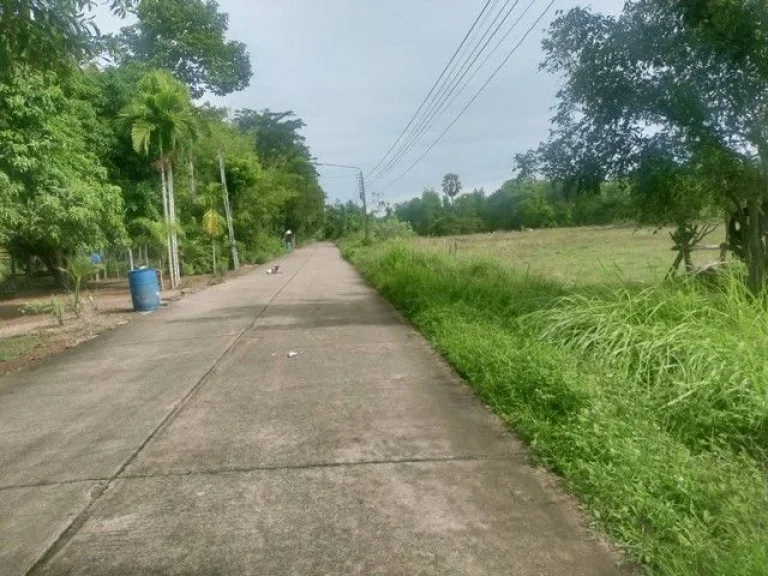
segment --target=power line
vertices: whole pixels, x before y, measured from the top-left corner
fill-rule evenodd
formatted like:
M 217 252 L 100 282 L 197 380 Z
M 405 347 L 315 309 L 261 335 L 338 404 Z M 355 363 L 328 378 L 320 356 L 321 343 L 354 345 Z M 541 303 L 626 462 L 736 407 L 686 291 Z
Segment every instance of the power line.
M 424 153 L 420 156 L 402 173 L 378 191 L 380 193 L 386 190 L 405 176 L 420 162 L 421 162 L 434 147 L 448 132 L 466 112 L 514 54 L 554 4 L 555 0 L 551 0 L 533 24 L 528 29 L 520 40 L 512 49 L 470 100 L 447 127 L 427 149 Z
M 436 102 L 411 135 L 407 143 L 405 143 L 396 157 L 387 166 L 371 179 L 372 184 L 378 181 L 389 171 L 412 149 L 434 124 L 435 119 L 446 110 L 446 102 L 453 96 L 449 105 L 461 94 L 480 68 L 476 68 L 469 80 L 462 82 L 493 39 L 499 32 L 521 0 L 515 0 L 514 4 L 509 8 L 501 21 L 496 26 L 491 35 L 486 38 L 488 33 L 512 0 L 507 0 L 488 29 L 467 58 L 461 68 L 457 77 L 452 78 L 451 84 L 441 95 L 442 101 Z M 514 29 L 523 16 L 520 16 L 505 36 L 509 35 Z M 536 0 L 533 0 L 523 14 L 527 12 Z M 487 57 L 483 62 L 487 61 Z
M 425 105 L 427 101 L 432 95 L 451 65 L 457 57 L 485 12 L 493 0 L 487 0 L 477 17 L 457 48 L 443 69 L 441 73 L 403 130 L 389 149 L 369 173 L 373 174 L 379 166 L 381 166 L 395 147 L 401 140 Z
M 461 62 L 457 62 L 447 75 L 442 83 L 426 104 L 426 108 L 423 114 L 401 144 L 399 148 L 386 165 L 377 172 L 370 172 L 369 176 L 374 182 L 378 180 L 395 165 L 399 162 L 403 155 L 403 151 L 411 148 L 416 135 L 421 133 L 426 119 L 432 118 L 435 109 L 441 105 L 446 93 L 453 87 L 458 77 L 460 82 L 461 73 L 465 70 L 466 66 L 501 15 L 508 6 L 511 0 L 504 0 L 504 3 L 495 15 L 493 8 L 488 14 L 491 18 L 490 22 L 483 21 L 483 31 L 478 31 L 480 38 L 473 39 L 467 55 L 463 56 Z
M 464 91 L 465 88 L 472 83 L 478 72 L 483 69 L 483 68 L 488 61 L 496 52 L 516 28 L 516 27 L 538 0 L 532 0 L 527 6 L 495 46 L 486 56 L 478 67 L 477 66 L 470 76 L 460 89 L 454 93 L 452 97 L 445 107 L 445 109 L 449 109 L 458 98 Z

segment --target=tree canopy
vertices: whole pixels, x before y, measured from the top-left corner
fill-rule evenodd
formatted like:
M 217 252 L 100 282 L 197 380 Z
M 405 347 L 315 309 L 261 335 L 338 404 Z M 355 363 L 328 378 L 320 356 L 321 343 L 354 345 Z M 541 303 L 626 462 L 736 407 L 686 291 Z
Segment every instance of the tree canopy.
M 250 110 L 233 113 L 207 105 L 197 105 L 191 98 L 242 90 L 251 78 L 250 60 L 243 44 L 227 38 L 228 17 L 213 0 L 32 0 L 21 2 L 0 0 L 0 245 L 31 273 L 45 268 L 57 275 L 64 264 L 99 250 L 139 250 L 145 263 L 167 269 L 176 276 L 212 270 L 211 257 L 219 253 L 223 267 L 232 246 L 228 235 L 214 233 L 212 214 L 226 214 L 220 160 L 228 186 L 237 250 L 247 262 L 259 261 L 282 248 L 279 239 L 287 227 L 297 231 L 300 240 L 323 232 L 325 196 L 318 182 L 310 150 L 301 133 L 304 123 L 292 113 L 256 113 Z M 93 23 L 91 10 L 100 3 L 121 16 L 132 10 L 137 21 L 112 39 L 103 38 Z M 113 58 L 92 62 L 107 49 Z
M 592 190 L 604 179 L 631 178 L 634 172 L 643 168 L 654 151 L 662 150 L 666 160 L 687 171 L 696 166 L 694 175 L 707 185 L 693 188 L 715 193 L 714 203 L 730 211 L 749 210 L 745 224 L 750 230 L 751 244 L 747 256 L 753 289 L 762 285 L 766 249 L 760 233 L 768 170 L 768 88 L 765 64 L 768 51 L 768 5 L 759 0 L 738 1 L 716 0 L 674 4 L 661 0 L 630 0 L 618 17 L 597 14 L 586 8 L 574 8 L 556 17 L 543 44 L 546 55 L 543 68 L 565 79 L 550 139 L 537 149 L 517 157 L 517 165 L 525 174 L 541 174 L 573 185 L 577 192 Z M 724 183 L 709 166 L 714 159 L 738 167 L 741 188 Z
M 214 0 L 141 0 L 135 12 L 138 22 L 131 26 L 123 28 L 118 38 L 119 49 L 117 56 L 122 61 L 136 60 L 147 63 L 150 67 L 171 70 L 177 78 L 188 84 L 193 97 L 198 98 L 209 92 L 220 96 L 241 90 L 248 86 L 252 75 L 250 58 L 243 43 L 225 39 L 228 28 L 228 15 L 219 11 L 219 4 Z

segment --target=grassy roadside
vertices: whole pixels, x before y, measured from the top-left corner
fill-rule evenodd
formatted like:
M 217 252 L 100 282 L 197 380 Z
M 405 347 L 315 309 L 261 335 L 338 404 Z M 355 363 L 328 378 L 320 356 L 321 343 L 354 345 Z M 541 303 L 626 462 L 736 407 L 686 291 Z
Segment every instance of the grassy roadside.
M 751 305 L 735 282 L 713 293 L 695 286 L 646 288 L 571 286 L 519 273 L 495 262 L 474 257 L 454 258 L 406 243 L 390 242 L 365 249 L 350 242 L 342 246 L 345 256 L 426 335 L 484 399 L 530 445 L 542 463 L 555 470 L 590 509 L 596 522 L 653 574 L 747 576 L 768 574 L 768 482 L 765 475 L 768 450 L 768 370 L 764 361 L 768 340 L 768 308 Z

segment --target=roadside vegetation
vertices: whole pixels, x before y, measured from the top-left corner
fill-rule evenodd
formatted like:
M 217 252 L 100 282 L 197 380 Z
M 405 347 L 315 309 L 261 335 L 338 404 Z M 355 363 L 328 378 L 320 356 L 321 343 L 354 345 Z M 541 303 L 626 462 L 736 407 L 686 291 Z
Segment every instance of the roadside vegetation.
M 294 230 L 302 243 L 322 233 L 325 200 L 302 130 L 305 124 L 294 112 L 248 107 L 233 111 L 208 104 L 210 96 L 224 96 L 247 88 L 254 73 L 244 43 L 228 38 L 228 14 L 213 0 L 32 0 L 0 3 L 0 307 L 0 372 L 11 370 L 120 324 L 129 308 L 125 277 L 130 268 L 151 267 L 161 270 L 161 285 L 171 299 L 208 281 L 207 274 L 219 277 L 243 264 L 261 264 L 283 252 L 281 238 L 286 229 Z M 113 35 L 102 35 L 91 20 L 98 9 L 107 9 L 127 24 Z
M 564 282 L 550 272 L 554 261 L 566 276 L 573 274 L 573 255 L 550 255 L 543 275 L 535 264 L 522 271 L 515 261 L 514 243 L 526 234 L 507 235 L 508 256 L 501 260 L 495 250 L 454 255 L 409 238 L 368 245 L 352 238 L 342 243 L 345 254 L 366 277 L 420 329 L 484 399 L 530 446 L 539 461 L 563 477 L 568 487 L 585 502 L 596 524 L 624 546 L 630 558 L 642 564 L 651 575 L 768 575 L 768 375 L 763 353 L 768 345 L 768 302 L 751 297 L 742 278 L 723 275 L 716 284 L 692 280 L 627 284 L 615 276 L 611 282 Z M 600 263 L 579 261 L 579 270 L 589 279 L 602 274 Z M 610 263 L 611 244 L 603 242 L 604 263 Z
M 73 285 L 72 263 L 109 253 L 111 265 L 118 259 L 122 268 L 152 266 L 162 270 L 170 287 L 179 286 L 182 277 L 236 268 L 236 262 L 261 263 L 280 251 L 280 238 L 288 227 L 303 241 L 322 232 L 324 196 L 301 131 L 305 123 L 291 111 L 216 108 L 205 101 L 210 95 L 224 96 L 247 87 L 253 74 L 245 44 L 227 38 L 228 18 L 215 0 L 114 0 L 36 1 L 0 5 L 3 32 L 0 39 L 0 280 L 6 294 L 46 274 L 60 286 Z M 133 23 L 111 36 L 100 35 L 89 20 L 96 5 L 107 5 L 118 17 L 131 13 Z

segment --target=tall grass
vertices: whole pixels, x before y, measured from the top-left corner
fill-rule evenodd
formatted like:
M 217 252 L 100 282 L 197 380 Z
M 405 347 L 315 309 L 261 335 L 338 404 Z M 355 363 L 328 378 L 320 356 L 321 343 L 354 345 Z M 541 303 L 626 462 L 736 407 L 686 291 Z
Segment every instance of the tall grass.
M 694 450 L 707 450 L 719 447 L 748 452 L 765 463 L 768 449 L 768 311 L 763 301 L 753 301 L 738 278 L 726 278 L 724 284 L 712 290 L 692 281 L 679 286 L 658 285 L 638 292 L 624 288 L 592 295 L 578 294 L 562 298 L 550 309 L 529 316 L 528 320 L 540 327 L 543 340 L 589 358 L 612 370 L 625 393 L 642 402 L 661 425 Z
M 372 283 L 419 327 L 483 398 L 531 447 L 542 463 L 559 473 L 591 510 L 595 522 L 624 545 L 630 557 L 640 562 L 649 574 L 747 576 L 768 574 L 768 482 L 766 478 L 766 366 L 768 347 L 768 310 L 763 303 L 753 302 L 735 280 L 713 290 L 692 284 L 639 289 L 623 286 L 565 288 L 558 283 L 509 270 L 495 262 L 435 254 L 400 242 L 366 248 L 348 245 L 344 251 Z

